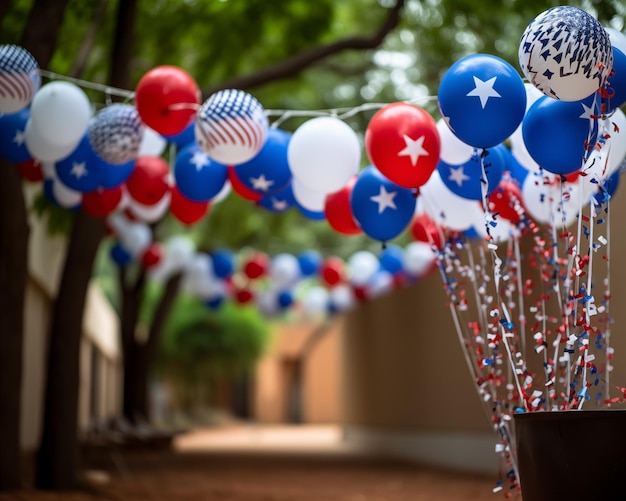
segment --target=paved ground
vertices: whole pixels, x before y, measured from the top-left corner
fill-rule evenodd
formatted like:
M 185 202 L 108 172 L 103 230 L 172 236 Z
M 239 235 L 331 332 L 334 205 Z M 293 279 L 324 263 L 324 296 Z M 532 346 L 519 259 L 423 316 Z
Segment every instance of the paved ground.
M 123 451 L 110 449 L 98 458 L 92 458 L 92 467 L 99 469 L 90 471 L 91 487 L 82 493 L 42 493 L 30 489 L 0 496 L 1 501 L 84 501 L 107 500 L 140 501 L 160 500 L 175 501 L 322 501 L 448 501 L 453 500 L 496 501 L 504 498 L 502 494 L 492 494 L 495 478 L 440 470 L 409 463 L 365 456 L 341 443 L 339 430 L 331 427 L 280 427 L 231 426 L 194 431 L 176 438 L 174 451 L 143 450 Z

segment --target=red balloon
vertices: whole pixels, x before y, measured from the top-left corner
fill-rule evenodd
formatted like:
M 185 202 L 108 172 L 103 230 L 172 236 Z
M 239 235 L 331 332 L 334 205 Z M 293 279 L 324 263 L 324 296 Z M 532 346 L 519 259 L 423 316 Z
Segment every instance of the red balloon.
M 425 213 L 421 213 L 414 216 L 414 217 L 411 223 L 411 231 L 413 236 L 416 241 L 424 242 L 435 246 L 440 249 L 442 248 L 441 234 L 436 224 L 432 218 Z
M 238 304 L 245 304 L 251 302 L 254 298 L 254 294 L 250 290 L 246 288 L 241 288 L 243 289 L 238 289 L 235 294 L 235 298 Z
M 524 212 L 524 208 L 522 194 L 520 189 L 516 183 L 512 181 L 501 181 L 494 191 L 490 195 L 488 200 L 489 204 L 489 210 L 493 213 L 497 212 L 499 216 L 510 221 L 514 224 L 519 223 Z
M 25 179 L 31 182 L 39 182 L 43 181 L 44 177 L 41 164 L 38 160 L 32 158 L 25 161 L 17 163 L 16 166 L 20 175 Z
M 263 276 L 267 273 L 269 266 L 269 257 L 263 253 L 258 252 L 253 256 L 245 263 L 243 267 L 243 271 L 246 276 L 251 279 L 255 279 L 259 278 Z
M 201 95 L 197 83 L 187 72 L 175 66 L 164 65 L 156 67 L 145 73 L 138 83 L 135 92 L 135 105 L 138 113 L 145 124 L 160 134 L 168 136 L 175 135 L 183 131 L 194 118 L 200 103 Z
M 105 217 L 112 213 L 118 206 L 122 198 L 122 190 L 121 186 L 109 189 L 105 189 L 99 188 L 91 192 L 84 193 L 82 197 L 82 209 L 87 213 L 95 217 Z
M 260 200 L 264 194 L 253 191 L 243 184 L 237 176 L 233 165 L 228 165 L 228 178 L 231 184 L 233 191 L 246 200 L 250 200 L 256 202 Z
M 368 300 L 369 298 L 369 294 L 366 286 L 353 286 L 353 292 L 355 297 L 359 302 L 363 302 Z
M 353 176 L 344 188 L 334 193 L 331 193 L 326 196 L 324 210 L 326 219 L 332 228 L 339 233 L 349 235 L 353 235 L 363 233 L 353 216 L 350 204 L 350 198 L 353 188 L 358 176 Z
M 434 118 L 420 107 L 404 103 L 393 103 L 384 107 L 375 114 L 369 122 L 365 135 L 365 148 L 370 161 L 390 180 L 401 186 L 408 188 L 415 188 L 424 185 L 437 166 L 441 148 L 439 135 Z
M 199 221 L 208 213 L 210 206 L 210 201 L 198 202 L 190 200 L 180 193 L 179 189 L 175 185 L 171 190 L 170 210 L 172 214 L 177 220 L 186 225 L 191 225 Z
M 162 250 L 160 244 L 156 243 L 152 243 L 144 252 L 141 257 L 141 262 L 142 266 L 146 268 L 150 268 L 154 266 L 159 263 L 162 257 Z
M 136 159 L 135 168 L 126 182 L 126 187 L 129 194 L 134 200 L 141 204 L 150 206 L 158 203 L 170 188 L 168 180 L 169 171 L 169 167 L 166 161 L 159 157 L 151 156 L 142 156 Z
M 331 287 L 332 287 L 344 281 L 345 269 L 344 261 L 337 257 L 329 256 L 322 264 L 320 271 L 322 282 Z

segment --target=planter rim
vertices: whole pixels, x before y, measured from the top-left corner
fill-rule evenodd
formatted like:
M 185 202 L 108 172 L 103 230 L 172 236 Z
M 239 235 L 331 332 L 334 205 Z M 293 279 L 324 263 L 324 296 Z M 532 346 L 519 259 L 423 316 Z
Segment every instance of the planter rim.
M 570 410 L 548 411 L 527 412 L 514 414 L 513 416 L 516 421 L 541 421 L 564 420 L 577 420 L 593 418 L 605 419 L 604 418 L 626 419 L 626 409 L 595 409 L 587 410 L 583 409 L 581 410 Z

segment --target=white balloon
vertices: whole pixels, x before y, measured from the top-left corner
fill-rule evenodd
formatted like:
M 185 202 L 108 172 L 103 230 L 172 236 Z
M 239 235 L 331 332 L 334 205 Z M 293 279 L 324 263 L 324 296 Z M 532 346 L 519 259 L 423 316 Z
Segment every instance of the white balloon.
M 55 162 L 64 158 L 74 151 L 80 141 L 80 139 L 73 144 L 65 145 L 60 145 L 54 144 L 42 137 L 39 132 L 34 126 L 30 118 L 26 124 L 24 134 L 26 147 L 32 157 L 43 163 L 50 162 Z
M 53 194 L 56 200 L 61 207 L 68 208 L 72 208 L 76 207 L 81 204 L 82 200 L 82 193 L 71 189 L 64 184 L 58 179 L 54 177 L 53 184 Z
M 152 233 L 150 229 L 146 224 L 138 222 L 130 222 L 118 236 L 122 245 L 132 256 L 137 257 L 141 256 L 145 252 L 152 242 Z
M 336 286 L 331 289 L 329 294 L 331 303 L 338 312 L 345 312 L 355 307 L 356 300 L 353 289 L 350 285 L 344 283 Z
M 284 252 L 273 257 L 270 266 L 270 276 L 274 285 L 278 290 L 292 286 L 296 282 L 300 275 L 300 266 L 297 258 L 290 254 Z
M 211 204 L 214 205 L 222 201 L 227 198 L 230 193 L 232 189 L 232 186 L 229 180 L 226 180 L 226 181 L 221 189 L 211 200 Z
M 327 308 L 329 304 L 330 298 L 328 291 L 324 288 L 320 286 L 314 286 L 306 292 L 303 302 L 304 310 L 307 315 L 313 317 L 327 314 Z
M 134 216 L 141 221 L 147 223 L 153 223 L 162 219 L 165 215 L 170 205 L 171 197 L 171 192 L 168 191 L 155 205 L 145 205 L 139 203 L 129 196 L 128 199 L 128 208 L 133 215 Z
M 394 282 L 393 275 L 389 272 L 385 270 L 378 271 L 371 277 L 366 286 L 368 292 L 368 296 L 375 298 L 383 295 L 387 293 L 393 289 Z
M 569 227 L 576 219 L 581 206 L 581 199 L 583 195 L 578 183 L 565 183 L 561 186 L 558 176 L 548 173 L 541 176 L 530 173 L 526 178 L 522 186 L 522 194 L 525 207 L 532 218 L 539 223 Z
M 361 148 L 357 135 L 345 122 L 333 117 L 318 117 L 307 121 L 297 128 L 288 145 L 288 161 L 293 177 L 303 185 L 312 190 L 324 193 L 336 192 L 343 188 L 359 169 L 361 154 Z
M 447 124 L 442 118 L 437 121 L 437 130 L 438 130 L 441 142 L 441 146 L 440 159 L 444 162 L 453 165 L 460 165 L 468 161 L 472 157 L 475 148 L 463 142 L 452 132 Z
M 608 34 L 611 42 L 611 45 L 619 50 L 626 55 L 626 35 L 615 29 L 610 27 L 603 27 Z
M 430 245 L 424 242 L 416 241 L 408 244 L 404 250 L 403 263 L 404 270 L 411 275 L 418 278 L 422 277 L 431 270 L 436 260 L 436 255 Z
M 349 257 L 347 264 L 349 282 L 358 287 L 366 284 L 380 268 L 380 261 L 376 255 L 369 251 L 359 251 Z
M 438 171 L 435 170 L 425 185 L 421 187 L 418 201 L 418 205 L 422 204 L 425 212 L 440 226 L 459 231 L 467 229 L 474 225 L 477 221 L 477 213 L 481 212 L 479 203 L 474 200 L 469 200 L 461 197 L 449 190 L 443 182 Z
M 164 152 L 167 142 L 162 136 L 152 129 L 144 125 L 143 133 L 139 149 L 138 157 L 145 156 L 154 156 L 159 157 Z
M 195 254 L 195 247 L 192 241 L 187 237 L 182 235 L 178 236 L 175 236 L 169 239 L 166 244 L 167 253 L 166 254 L 166 258 L 170 263 L 174 270 L 178 270 L 184 268 L 189 265 Z
M 317 212 L 323 212 L 325 208 L 326 193 L 314 190 L 303 184 L 298 179 L 292 178 L 292 189 L 294 197 L 301 206 L 310 211 Z
M 509 139 L 512 153 L 521 165 L 531 171 L 539 170 L 539 167 L 528 152 L 522 136 L 522 124 L 520 124 L 510 137 Z M 545 94 L 543 93 L 532 84 L 528 82 L 524 84 L 526 92 L 526 113 L 532 104 Z
M 263 315 L 267 317 L 271 317 L 275 316 L 279 313 L 280 309 L 278 300 L 276 292 L 272 290 L 264 290 L 256 293 L 256 304 L 259 310 Z
M 626 157 L 626 116 L 620 108 L 617 108 L 610 119 L 611 125 L 611 136 L 607 141 L 610 145 L 610 150 L 608 154 L 608 162 L 607 177 L 614 173 L 621 165 Z

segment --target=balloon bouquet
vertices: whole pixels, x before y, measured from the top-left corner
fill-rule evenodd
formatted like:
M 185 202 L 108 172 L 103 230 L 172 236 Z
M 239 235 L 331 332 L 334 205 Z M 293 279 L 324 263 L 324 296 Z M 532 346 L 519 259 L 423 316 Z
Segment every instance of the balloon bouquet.
M 593 16 L 575 7 L 555 7 L 540 14 L 527 26 L 519 44 L 519 63 L 528 83 L 524 82 L 512 66 L 496 56 L 476 53 L 453 64 L 441 79 L 438 96 L 442 119 L 437 125 L 443 147 L 436 171 L 419 192 L 424 209 L 422 235 L 438 249 L 439 266 L 456 331 L 479 394 L 491 418 L 497 438 L 497 448 L 509 490 L 519 489 L 512 418 L 514 413 L 581 409 L 585 401 L 608 407 L 622 398 L 611 396 L 609 380 L 613 355 L 610 338 L 608 258 L 609 254 L 608 203 L 618 185 L 620 167 L 626 155 L 626 145 L 623 137 L 624 115 L 618 107 L 624 103 L 624 52 L 626 36 L 604 29 Z M 501 480 L 496 490 L 506 488 Z

